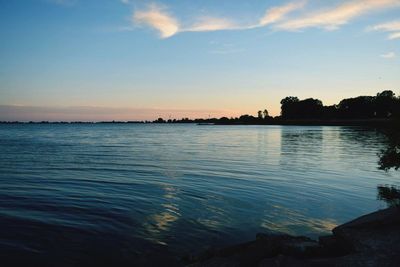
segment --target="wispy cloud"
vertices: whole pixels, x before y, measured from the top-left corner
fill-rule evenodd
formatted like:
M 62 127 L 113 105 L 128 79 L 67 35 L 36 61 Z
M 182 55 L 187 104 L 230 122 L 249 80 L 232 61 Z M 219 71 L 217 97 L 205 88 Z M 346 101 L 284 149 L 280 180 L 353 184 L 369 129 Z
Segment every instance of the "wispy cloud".
M 134 25 L 146 25 L 158 31 L 161 38 L 167 38 L 181 32 L 201 32 L 225 30 L 245 30 L 263 27 L 272 25 L 273 28 L 277 30 L 294 31 L 314 27 L 330 30 L 338 29 L 339 27 L 348 23 L 352 20 L 368 13 L 395 7 L 400 7 L 400 0 L 359 0 L 345 1 L 338 5 L 328 8 L 302 12 L 302 16 L 292 17 L 287 16 L 296 11 L 304 8 L 307 4 L 307 0 L 300 0 L 298 1 L 290 2 L 283 5 L 270 8 L 266 10 L 264 15 L 253 24 L 245 24 L 237 22 L 231 19 L 216 17 L 202 17 L 195 19 L 195 23 L 182 23 L 174 16 L 167 12 L 166 8 L 155 4 L 149 5 L 147 9 L 134 11 L 133 18 Z M 398 28 L 398 21 L 391 25 L 377 25 L 375 30 L 385 30 L 384 26 Z M 392 33 L 390 39 L 400 38 L 399 33 Z
M 388 38 L 389 40 L 398 39 L 400 38 L 400 21 L 393 21 L 389 22 L 372 26 L 368 27 L 367 30 L 370 31 L 374 31 L 391 32 L 388 36 Z
M 393 52 L 387 52 L 389 53 L 382 54 L 381 57 L 387 59 L 392 59 L 396 57 L 396 54 Z
M 376 11 L 393 7 L 400 5 L 400 0 L 355 0 L 351 1 L 347 1 L 335 7 L 312 12 L 304 15 L 301 17 L 288 20 L 276 26 L 278 29 L 287 30 L 298 30 L 306 28 L 315 27 L 331 30 L 337 29 L 341 26 L 360 16 L 370 12 Z
M 229 30 L 244 30 L 257 28 L 266 26 L 277 22 L 285 18 L 285 16 L 294 11 L 304 7 L 307 2 L 306 0 L 301 1 L 293 2 L 280 6 L 271 8 L 266 10 L 265 14 L 257 23 L 248 25 L 244 24 L 237 23 L 225 18 L 220 18 L 210 17 L 202 18 L 201 22 L 195 24 L 186 30 L 182 31 L 206 31 Z
M 285 5 L 277 7 L 274 7 L 266 11 L 264 16 L 260 19 L 259 24 L 259 26 L 265 26 L 279 21 L 283 19 L 287 15 L 292 12 L 299 9 L 303 8 L 307 2 L 305 1 L 299 1 L 297 2 L 289 3 Z
M 201 32 L 225 30 L 241 30 L 252 29 L 265 26 L 279 21 L 285 17 L 288 14 L 303 7 L 307 1 L 302 1 L 290 3 L 285 5 L 268 9 L 263 17 L 256 23 L 247 25 L 245 24 L 238 23 L 230 19 L 210 16 L 197 18 L 195 23 L 184 26 L 183 28 L 177 18 L 167 12 L 167 9 L 155 4 L 149 5 L 147 9 L 135 11 L 133 15 L 133 22 L 136 24 L 149 26 L 159 32 L 161 38 L 168 38 L 180 32 Z
M 171 15 L 167 12 L 165 8 L 155 4 L 151 4 L 147 10 L 134 12 L 133 16 L 133 20 L 135 23 L 147 25 L 155 29 L 159 32 L 161 38 L 167 38 L 172 36 L 178 32 L 180 28 L 179 22 Z
M 400 21 L 391 21 L 393 22 L 389 22 L 381 24 L 379 24 L 368 28 L 371 30 L 376 30 L 388 32 L 395 31 L 400 31 Z
M 237 29 L 239 26 L 234 23 L 234 22 L 224 18 L 206 17 L 202 17 L 194 24 L 188 28 L 181 31 L 185 31 L 198 32 L 213 31 L 222 30 Z
M 388 36 L 388 38 L 389 40 L 400 39 L 400 32 L 395 32 L 397 33 L 393 33 Z

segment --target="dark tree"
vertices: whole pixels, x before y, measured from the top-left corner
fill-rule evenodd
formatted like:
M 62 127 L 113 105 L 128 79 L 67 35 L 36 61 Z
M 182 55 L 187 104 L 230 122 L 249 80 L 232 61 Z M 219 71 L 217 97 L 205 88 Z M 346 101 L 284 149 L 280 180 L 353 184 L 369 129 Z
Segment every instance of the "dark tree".
M 281 116 L 284 118 L 291 118 L 295 112 L 295 104 L 299 102 L 299 99 L 296 97 L 290 96 L 281 100 L 280 105 L 281 103 Z
M 332 119 L 337 119 L 338 117 L 338 109 L 337 105 L 332 105 L 330 106 L 323 106 L 322 111 L 322 118 L 325 119 L 331 120 Z
M 348 119 L 363 119 L 374 118 L 376 113 L 375 112 L 374 103 L 375 97 L 369 96 L 358 96 L 360 97 L 345 99 L 339 103 L 338 108 L 341 118 Z
M 400 167 L 400 118 L 398 118 L 392 122 L 392 126 L 388 129 L 386 129 L 385 133 L 388 138 L 388 144 L 386 149 L 382 150 L 379 156 L 379 168 L 386 171 L 393 168 L 393 169 L 398 170 Z
M 166 121 L 162 118 L 161 117 L 159 118 L 155 121 L 153 122 L 156 123 L 166 123 Z
M 239 117 L 239 121 L 240 123 L 249 124 L 255 124 L 259 121 L 258 118 L 257 118 L 253 116 L 249 115 L 245 114 L 247 115 L 243 115 Z
M 392 116 L 396 113 L 397 109 L 396 105 L 398 105 L 398 100 L 393 92 L 389 90 L 388 90 L 377 94 L 376 98 L 375 99 L 375 116 L 379 118 L 388 118 Z
M 281 101 L 281 114 L 284 119 L 318 119 L 322 118 L 323 108 L 322 102 L 317 99 L 309 98 L 301 101 L 296 97 L 287 97 Z
M 269 113 L 267 109 L 264 109 L 263 113 L 264 119 L 267 119 L 269 117 Z
M 390 98 L 390 99 L 395 97 L 395 95 L 393 91 L 390 90 L 386 90 L 380 93 L 377 93 L 377 97 L 379 97 Z
M 261 110 L 259 110 L 258 113 L 258 119 L 262 119 L 263 118 L 263 114 Z

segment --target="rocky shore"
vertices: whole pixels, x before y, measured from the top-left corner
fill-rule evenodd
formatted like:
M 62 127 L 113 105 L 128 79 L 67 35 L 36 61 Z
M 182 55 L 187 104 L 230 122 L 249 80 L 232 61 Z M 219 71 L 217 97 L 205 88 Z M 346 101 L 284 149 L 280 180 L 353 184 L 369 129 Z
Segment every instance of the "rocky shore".
M 303 266 L 391 266 L 400 266 L 400 207 L 391 207 L 361 217 L 332 229 L 332 235 L 319 237 L 318 241 L 306 237 L 277 234 L 257 234 L 256 240 L 225 248 L 207 251 L 200 255 L 185 259 L 190 267 L 207 267 L 222 266 L 226 267 L 251 266 L 265 267 L 270 266 L 282 267 Z

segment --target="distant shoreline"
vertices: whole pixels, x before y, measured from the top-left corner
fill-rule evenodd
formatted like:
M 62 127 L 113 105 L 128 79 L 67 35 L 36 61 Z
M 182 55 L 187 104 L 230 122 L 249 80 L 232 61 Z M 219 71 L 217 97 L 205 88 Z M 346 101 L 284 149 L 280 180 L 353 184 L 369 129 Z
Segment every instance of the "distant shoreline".
M 395 121 L 394 119 L 374 119 L 330 120 L 291 120 L 273 119 L 269 119 L 271 120 L 260 122 L 209 122 L 206 120 L 198 121 L 200 120 L 192 120 L 185 122 L 180 121 L 174 122 L 168 122 L 140 121 L 102 121 L 98 122 L 80 121 L 67 122 L 61 121 L 40 121 L 36 122 L 32 121 L 28 122 L 16 121 L 0 121 L 0 124 L 166 124 L 170 125 L 177 124 L 186 124 L 209 125 L 255 125 L 298 126 L 359 126 L 382 127 L 392 126 Z
M 380 127 L 384 127 L 392 125 L 395 120 L 391 119 L 372 119 L 360 120 L 362 119 L 356 120 L 286 120 L 277 119 L 262 123 L 217 123 L 214 125 L 271 125 L 294 126 L 363 126 Z
M 89 124 L 98 123 L 102 124 L 109 123 L 128 123 L 139 124 L 143 123 L 170 124 L 182 124 L 193 123 L 203 125 L 287 125 L 310 126 L 357 126 L 380 127 L 390 127 L 400 123 L 395 121 L 400 118 L 400 97 L 396 97 L 394 92 L 390 90 L 385 90 L 373 96 L 360 96 L 353 98 L 342 99 L 337 105 L 324 106 L 321 100 L 312 98 L 300 100 L 298 97 L 290 96 L 281 100 L 281 111 L 279 116 L 270 116 L 267 109 L 258 111 L 256 116 L 246 114 L 236 117 L 222 117 L 218 118 L 209 116 L 208 118 L 193 118 L 183 117 L 179 119 L 174 118 L 164 119 L 160 117 L 154 120 L 131 120 L 123 121 L 119 120 L 91 119 L 95 121 L 81 121 L 84 114 L 80 114 L 79 119 L 65 117 L 59 121 L 54 121 L 60 118 L 38 113 L 35 115 L 24 117 L 20 114 L 11 112 L 6 110 L 6 112 L 12 119 L 6 117 L 2 117 L 2 123 L 12 124 L 25 123 L 32 124 L 36 123 L 43 124 Z M 108 114 L 112 119 L 116 115 Z M 135 116 L 135 113 L 131 113 L 130 116 Z

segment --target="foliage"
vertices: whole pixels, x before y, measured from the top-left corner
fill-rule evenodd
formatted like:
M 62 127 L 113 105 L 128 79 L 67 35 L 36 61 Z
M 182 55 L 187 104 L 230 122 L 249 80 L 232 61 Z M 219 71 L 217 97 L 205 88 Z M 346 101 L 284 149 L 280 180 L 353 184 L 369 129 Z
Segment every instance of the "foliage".
M 379 93 L 375 96 L 361 96 L 344 99 L 336 105 L 324 106 L 320 99 L 309 98 L 301 100 L 297 97 L 293 96 L 288 96 L 281 100 L 281 117 L 270 117 L 267 109 L 259 110 L 256 117 L 251 115 L 246 114 L 236 118 L 221 117 L 223 118 L 195 119 L 184 118 L 180 119 L 166 120 L 159 118 L 152 123 L 207 123 L 230 124 L 263 124 L 276 123 L 274 124 L 284 123 L 287 121 L 321 121 L 336 120 L 345 121 L 358 120 L 385 119 L 400 118 L 400 98 L 395 96 L 394 91 L 386 90 Z M 385 157 L 383 159 L 383 163 L 393 161 L 392 157 L 398 153 L 398 147 L 392 147 L 390 151 L 388 150 Z
M 374 96 L 361 96 L 353 98 L 343 99 L 338 105 L 324 106 L 320 100 L 311 98 L 300 100 L 296 97 L 290 96 L 281 100 L 281 114 L 283 119 L 381 119 L 395 117 L 400 117 L 400 98 L 395 97 L 395 95 L 391 90 L 386 90 Z
M 387 171 L 392 168 L 396 170 L 400 169 L 400 117 L 392 122 L 392 126 L 385 130 L 385 134 L 388 139 L 388 144 L 386 149 L 382 150 L 379 156 L 379 168 L 383 170 Z

